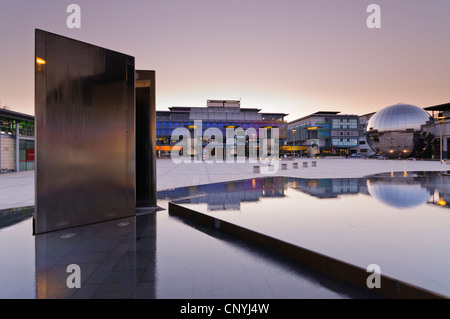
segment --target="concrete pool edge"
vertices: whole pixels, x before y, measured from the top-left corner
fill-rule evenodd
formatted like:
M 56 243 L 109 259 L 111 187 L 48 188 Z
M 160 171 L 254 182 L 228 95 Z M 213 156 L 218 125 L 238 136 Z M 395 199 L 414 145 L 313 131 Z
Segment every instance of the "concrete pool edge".
M 259 246 L 289 259 L 350 283 L 366 290 L 391 299 L 448 299 L 448 297 L 426 289 L 381 274 L 381 287 L 372 289 L 367 286 L 366 281 L 370 274 L 367 270 L 362 268 L 328 256 L 316 252 L 257 232 L 219 219 L 185 207 L 181 205 L 169 202 L 168 211 L 170 215 L 175 215 L 189 220 L 206 227 L 213 228 L 235 237 Z

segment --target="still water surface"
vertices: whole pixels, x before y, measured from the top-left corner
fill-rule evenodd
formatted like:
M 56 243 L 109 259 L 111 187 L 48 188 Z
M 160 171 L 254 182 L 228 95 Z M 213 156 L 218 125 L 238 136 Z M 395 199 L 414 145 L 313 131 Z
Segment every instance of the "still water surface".
M 292 267 L 252 249 L 187 225 L 163 211 L 131 219 L 125 223 L 114 221 L 73 229 L 74 237 L 64 238 L 68 230 L 33 237 L 31 218 L 20 215 L 15 222 L 10 212 L 2 211 L 0 215 L 0 251 L 1 261 L 0 284 L 0 298 L 195 298 L 366 298 L 370 296 L 360 291 L 354 291 L 305 270 L 293 271 Z M 450 209 L 450 176 L 427 172 L 398 172 L 353 179 L 305 179 L 281 177 L 272 177 L 179 188 L 158 193 L 158 206 L 167 207 L 168 201 L 174 201 L 187 207 L 365 268 L 370 264 L 378 264 L 383 274 L 450 296 Z M 82 264 L 84 290 L 77 292 L 66 290 L 65 283 L 67 262 Z
M 305 179 L 282 177 L 273 177 L 223 183 L 172 190 L 170 194 L 160 193 L 175 202 L 189 208 L 244 227 L 365 268 L 371 264 L 378 264 L 383 274 L 443 294 L 450 296 L 450 176 L 435 172 L 396 172 L 360 178 L 330 179 Z

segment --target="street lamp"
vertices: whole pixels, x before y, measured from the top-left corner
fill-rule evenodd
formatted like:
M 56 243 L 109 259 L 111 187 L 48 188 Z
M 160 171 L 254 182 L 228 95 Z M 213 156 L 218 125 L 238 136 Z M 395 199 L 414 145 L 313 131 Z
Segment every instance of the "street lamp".
M 442 117 L 437 117 L 437 118 L 440 123 L 440 161 L 441 165 L 443 162 L 443 154 L 442 150 L 443 146 L 442 135 L 442 128 L 443 122 L 445 118 L 444 116 L 440 116 Z
M 294 129 L 292 130 L 293 134 L 293 144 L 295 148 L 295 134 L 296 130 Z M 295 149 L 294 151 L 294 159 L 295 157 Z M 292 147 L 291 149 L 291 156 L 292 154 Z

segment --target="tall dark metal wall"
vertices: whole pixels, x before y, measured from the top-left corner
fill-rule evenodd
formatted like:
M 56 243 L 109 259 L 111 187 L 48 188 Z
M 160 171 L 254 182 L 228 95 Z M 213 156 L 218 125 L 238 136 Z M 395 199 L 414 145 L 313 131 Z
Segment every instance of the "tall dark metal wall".
M 36 155 L 36 203 L 35 232 L 40 233 L 123 217 L 135 215 L 136 196 L 135 165 L 135 98 L 134 57 L 119 53 L 36 29 L 35 38 L 35 57 L 43 60 L 36 60 L 35 81 Z
M 136 205 L 139 207 L 156 206 L 156 124 L 155 71 L 150 71 L 138 70 L 136 82 Z

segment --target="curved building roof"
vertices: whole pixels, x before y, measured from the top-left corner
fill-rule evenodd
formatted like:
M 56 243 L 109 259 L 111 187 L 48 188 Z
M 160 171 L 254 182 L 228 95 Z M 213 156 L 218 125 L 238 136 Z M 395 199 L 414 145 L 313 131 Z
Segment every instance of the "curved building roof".
M 403 131 L 410 130 L 419 131 L 424 124 L 431 120 L 432 122 L 432 117 L 424 110 L 416 106 L 408 104 L 396 104 L 384 108 L 379 111 L 369 119 L 367 126 L 367 131 L 378 130 L 379 132 L 392 131 Z

